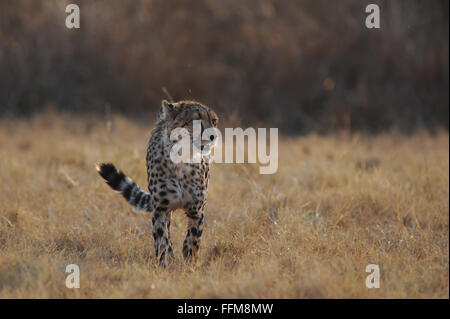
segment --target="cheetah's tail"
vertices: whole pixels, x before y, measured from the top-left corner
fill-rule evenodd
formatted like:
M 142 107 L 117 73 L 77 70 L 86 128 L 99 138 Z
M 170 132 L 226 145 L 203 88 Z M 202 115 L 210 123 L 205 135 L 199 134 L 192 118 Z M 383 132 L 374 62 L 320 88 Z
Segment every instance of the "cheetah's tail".
M 117 170 L 113 164 L 109 163 L 101 163 L 96 165 L 96 168 L 98 172 L 110 187 L 114 190 L 122 194 L 122 196 L 126 199 L 128 203 L 140 210 L 143 210 L 150 213 L 153 209 L 150 194 L 145 192 L 134 182 L 129 178 L 122 172 Z

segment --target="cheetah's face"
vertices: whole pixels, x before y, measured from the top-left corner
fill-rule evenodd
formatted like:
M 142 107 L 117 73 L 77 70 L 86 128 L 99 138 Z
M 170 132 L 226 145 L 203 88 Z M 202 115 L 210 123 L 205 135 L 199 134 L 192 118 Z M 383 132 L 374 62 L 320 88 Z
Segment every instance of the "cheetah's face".
M 191 141 L 194 140 L 194 145 L 197 149 L 201 149 L 204 153 L 208 153 L 217 143 L 217 137 L 214 133 L 219 120 L 217 115 L 210 107 L 194 101 L 182 101 L 174 103 L 170 103 L 164 100 L 162 103 L 161 116 L 166 122 L 169 137 L 172 130 L 179 128 L 185 128 L 189 133 Z M 194 123 L 200 128 L 200 132 L 194 132 Z M 201 140 L 196 139 L 196 135 L 193 133 L 200 134 Z

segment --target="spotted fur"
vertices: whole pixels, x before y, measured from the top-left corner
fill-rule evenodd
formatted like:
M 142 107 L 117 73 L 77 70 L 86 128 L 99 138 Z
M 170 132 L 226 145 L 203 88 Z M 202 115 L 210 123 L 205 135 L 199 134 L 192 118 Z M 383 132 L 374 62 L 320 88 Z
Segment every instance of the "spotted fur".
M 198 252 L 202 235 L 209 179 L 209 154 L 202 156 L 200 163 L 174 163 L 170 158 L 170 151 L 175 142 L 170 140 L 170 133 L 176 128 L 187 128 L 192 138 L 193 120 L 200 120 L 203 129 L 217 126 L 218 118 L 215 112 L 206 106 L 194 101 L 184 101 L 173 103 L 163 101 L 162 106 L 148 145 L 146 158 L 148 183 L 148 193 L 139 188 L 133 181 L 115 168 L 113 164 L 105 163 L 97 165 L 97 170 L 111 188 L 117 191 L 132 205 L 137 208 L 148 212 L 153 211 L 152 221 L 155 252 L 161 266 L 166 266 L 167 262 L 173 255 L 172 243 L 170 239 L 170 220 L 172 211 L 183 208 L 188 218 L 188 227 L 182 250 L 183 255 L 186 260 L 191 260 Z M 202 147 L 206 145 L 211 148 L 214 146 L 214 138 L 206 142 L 202 141 Z

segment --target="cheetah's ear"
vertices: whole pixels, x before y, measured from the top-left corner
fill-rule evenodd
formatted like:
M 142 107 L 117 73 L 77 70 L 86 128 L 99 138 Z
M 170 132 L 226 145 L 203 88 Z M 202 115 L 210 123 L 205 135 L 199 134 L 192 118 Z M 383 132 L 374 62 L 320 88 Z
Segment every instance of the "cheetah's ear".
M 170 118 L 172 114 L 173 114 L 175 109 L 175 105 L 165 100 L 162 101 L 162 102 L 160 114 L 160 117 L 165 120 L 166 119 Z

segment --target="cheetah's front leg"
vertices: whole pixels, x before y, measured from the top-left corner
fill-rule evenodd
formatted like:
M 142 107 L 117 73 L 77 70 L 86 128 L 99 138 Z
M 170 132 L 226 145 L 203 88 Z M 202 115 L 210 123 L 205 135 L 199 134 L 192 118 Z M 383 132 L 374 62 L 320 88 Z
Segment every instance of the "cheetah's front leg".
M 193 209 L 187 211 L 188 223 L 188 227 L 186 237 L 183 244 L 183 255 L 186 260 L 189 261 L 194 257 L 195 257 L 199 249 L 200 245 L 200 240 L 203 230 L 203 221 L 204 215 L 202 210 L 198 211 Z
M 161 266 L 166 267 L 168 258 L 173 257 L 173 251 L 171 242 L 169 236 L 170 222 L 171 212 L 164 207 L 157 207 L 153 215 L 152 220 L 152 225 L 156 257 L 159 258 L 159 262 Z

